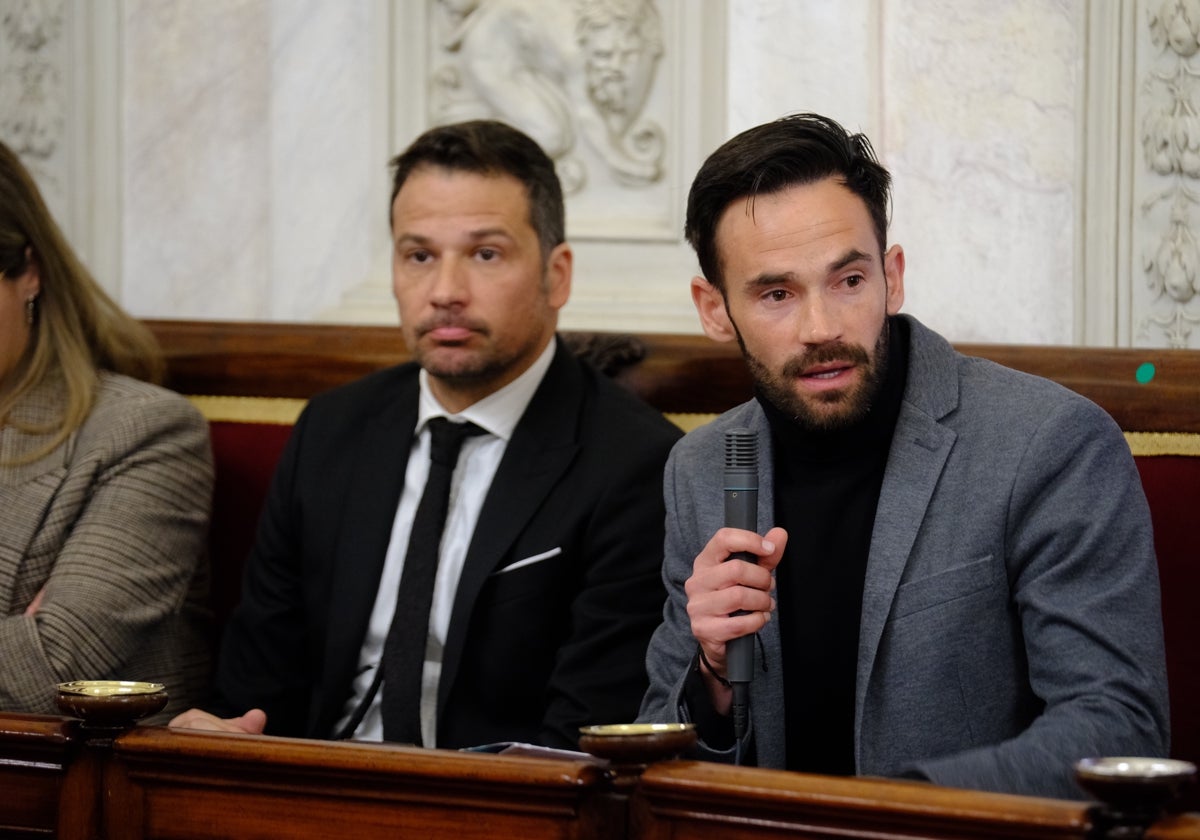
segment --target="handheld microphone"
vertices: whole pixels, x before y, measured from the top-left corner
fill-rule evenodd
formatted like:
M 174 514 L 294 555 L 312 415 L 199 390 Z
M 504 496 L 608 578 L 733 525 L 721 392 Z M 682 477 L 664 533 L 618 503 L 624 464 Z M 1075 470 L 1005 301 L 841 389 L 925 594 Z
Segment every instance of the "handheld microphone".
M 752 431 L 742 427 L 725 431 L 724 496 L 725 526 L 757 532 L 758 460 L 757 435 Z M 732 685 L 733 694 L 732 713 L 735 736 L 739 743 L 748 729 L 748 688 L 753 669 L 753 634 L 729 640 L 726 645 L 727 678 Z M 748 552 L 736 552 L 728 558 L 756 562 L 756 555 Z

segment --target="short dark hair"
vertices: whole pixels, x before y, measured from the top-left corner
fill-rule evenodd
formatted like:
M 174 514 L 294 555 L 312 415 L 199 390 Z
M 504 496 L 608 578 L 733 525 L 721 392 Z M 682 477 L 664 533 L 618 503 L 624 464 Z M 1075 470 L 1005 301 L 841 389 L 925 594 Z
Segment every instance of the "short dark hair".
M 389 213 L 401 188 L 410 175 L 419 168 L 430 167 L 487 175 L 505 175 L 513 177 L 524 185 L 528 199 L 531 225 L 537 234 L 544 258 L 557 246 L 565 241 L 565 211 L 562 187 L 552 160 L 532 138 L 509 125 L 496 120 L 474 120 L 430 128 L 422 134 L 389 163 L 394 173 Z
M 701 271 L 707 280 L 724 293 L 724 280 L 715 238 L 716 227 L 723 213 L 734 201 L 835 177 L 864 201 L 875 225 L 881 256 L 886 249 L 891 175 L 877 160 L 869 140 L 861 133 L 851 134 L 832 119 L 813 113 L 798 113 L 749 129 L 730 139 L 709 156 L 698 172 L 689 191 L 684 235 L 697 253 Z

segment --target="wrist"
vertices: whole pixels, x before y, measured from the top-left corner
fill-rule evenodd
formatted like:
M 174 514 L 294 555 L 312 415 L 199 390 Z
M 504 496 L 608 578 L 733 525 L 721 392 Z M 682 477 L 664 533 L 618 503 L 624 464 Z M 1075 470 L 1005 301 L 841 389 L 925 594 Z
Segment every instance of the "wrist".
M 731 684 L 725 677 L 718 673 L 705 654 L 701 644 L 698 648 L 698 670 L 715 680 L 723 687 L 727 689 L 731 689 Z
M 731 713 L 733 693 L 731 684 L 725 677 L 718 673 L 707 658 L 701 646 L 698 651 L 696 670 L 700 675 L 706 687 L 713 710 L 721 716 L 727 716 Z

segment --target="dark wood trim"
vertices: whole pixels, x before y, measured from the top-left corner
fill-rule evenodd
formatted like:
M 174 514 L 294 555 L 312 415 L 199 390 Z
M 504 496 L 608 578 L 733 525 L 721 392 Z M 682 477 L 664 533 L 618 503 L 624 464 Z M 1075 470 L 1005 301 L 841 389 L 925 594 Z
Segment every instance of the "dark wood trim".
M 616 840 L 624 834 L 623 819 L 615 824 L 603 818 L 610 801 L 605 770 L 593 760 L 564 761 L 413 748 L 407 746 L 175 731 L 159 727 L 137 727 L 116 740 L 106 782 L 106 836 L 129 838 L 212 838 L 262 836 L 520 837 L 529 840 Z
M 609 765 L 591 757 L 547 758 L 419 749 L 395 744 L 368 744 L 197 732 L 138 725 L 122 733 L 89 731 L 75 721 L 0 713 L 0 835 L 7 837 L 56 837 L 73 840 L 258 837 L 397 836 L 452 838 L 520 837 L 524 840 L 670 840 L 718 836 L 735 840 L 771 840 L 800 837 L 852 840 L 1108 840 L 1143 836 L 1124 824 L 1106 836 L 1101 829 L 1107 822 L 1096 804 L 946 788 L 915 782 L 865 778 L 840 778 L 693 761 L 662 761 L 645 767 Z M 1200 814 L 1162 815 L 1145 833 L 1146 840 L 1200 840 Z M 38 797 L 31 812 L 25 794 L 30 790 Z
M 917 782 L 859 778 L 838 778 L 699 762 L 668 762 L 650 766 L 641 778 L 631 804 L 631 822 L 639 827 L 642 840 L 665 840 L 682 834 L 728 838 L 841 837 L 871 836 L 872 840 L 907 840 L 911 838 L 968 837 L 977 840 L 1080 840 L 1090 835 L 1094 817 L 1087 803 L 944 788 Z
M 75 749 L 69 722 L 58 717 L 4 713 L 0 718 L 0 837 L 53 837 L 58 829 L 60 803 L 69 765 Z
M 397 327 L 157 320 L 148 322 L 167 353 L 170 386 L 184 393 L 303 398 L 410 358 Z M 1057 381 L 1102 405 L 1126 431 L 1200 433 L 1200 351 L 985 344 L 959 344 L 958 350 Z M 720 412 L 750 397 L 750 381 L 736 345 L 715 343 L 703 336 L 664 334 L 563 333 L 573 343 L 630 342 L 641 356 L 613 373 L 616 379 L 664 412 Z M 1137 381 L 1138 368 L 1146 362 L 1155 366 L 1155 377 L 1145 385 Z

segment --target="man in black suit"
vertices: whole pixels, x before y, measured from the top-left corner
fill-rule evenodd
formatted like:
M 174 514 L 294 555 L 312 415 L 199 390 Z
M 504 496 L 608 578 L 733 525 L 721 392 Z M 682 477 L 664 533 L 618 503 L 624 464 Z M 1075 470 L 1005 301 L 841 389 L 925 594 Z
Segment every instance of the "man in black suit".
M 661 617 L 662 467 L 679 432 L 660 415 L 570 353 L 556 336 L 557 315 L 569 296 L 573 256 L 565 238 L 563 197 L 553 163 L 531 138 L 500 122 L 478 121 L 430 129 L 392 162 L 393 281 L 405 340 L 416 361 L 377 373 L 313 399 L 299 418 L 277 470 L 248 568 L 243 595 L 224 637 L 211 706 L 178 716 L 171 725 L 321 738 L 385 739 L 454 748 L 508 740 L 572 748 L 582 725 L 633 720 L 645 689 L 644 648 Z M 404 599 L 420 526 L 413 526 L 431 468 L 431 430 L 440 418 L 476 424 L 453 464 L 448 517 L 433 564 L 436 572 L 428 621 Z M 393 720 L 402 685 L 416 686 L 409 729 Z M 395 663 L 396 650 L 417 656 L 417 672 L 404 678 Z

